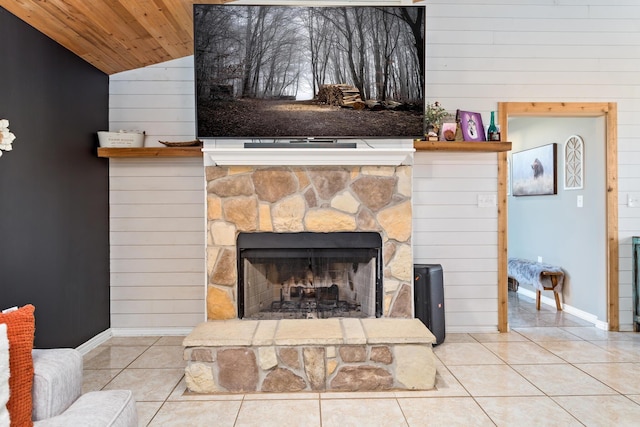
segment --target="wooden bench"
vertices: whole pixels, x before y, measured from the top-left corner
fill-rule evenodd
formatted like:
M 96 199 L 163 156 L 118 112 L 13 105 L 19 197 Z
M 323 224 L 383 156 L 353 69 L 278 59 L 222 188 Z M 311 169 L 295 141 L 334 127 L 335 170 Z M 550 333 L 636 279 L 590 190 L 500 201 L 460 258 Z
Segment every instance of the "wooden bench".
M 559 296 L 559 294 L 556 290 L 558 283 L 558 277 L 563 277 L 564 273 L 560 272 L 548 271 L 542 271 L 541 274 L 550 278 L 552 286 L 548 287 L 543 286 L 543 290 L 550 290 L 554 292 L 554 294 L 556 305 L 558 311 L 562 311 L 562 308 Z M 540 308 L 541 290 L 537 288 L 536 297 L 536 307 L 538 311 Z
M 541 291 L 546 290 L 553 291 L 557 310 L 562 311 L 560 296 L 564 279 L 564 271 L 559 267 L 548 264 L 536 262 L 518 258 L 508 258 L 508 277 L 518 282 L 531 285 L 536 288 L 536 309 L 540 310 Z

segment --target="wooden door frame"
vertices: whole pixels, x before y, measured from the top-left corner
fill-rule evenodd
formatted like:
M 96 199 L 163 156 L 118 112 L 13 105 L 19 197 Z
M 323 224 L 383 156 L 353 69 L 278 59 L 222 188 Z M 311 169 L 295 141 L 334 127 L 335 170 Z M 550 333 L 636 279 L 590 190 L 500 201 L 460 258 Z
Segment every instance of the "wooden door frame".
M 513 117 L 604 117 L 606 136 L 606 228 L 607 246 L 607 319 L 609 330 L 619 331 L 619 265 L 618 200 L 617 123 L 617 103 L 563 103 L 501 102 L 497 105 L 502 141 L 508 141 L 508 118 Z M 498 331 L 508 332 L 508 294 L 507 271 L 508 246 L 507 185 L 507 152 L 500 152 L 498 156 L 498 309 Z

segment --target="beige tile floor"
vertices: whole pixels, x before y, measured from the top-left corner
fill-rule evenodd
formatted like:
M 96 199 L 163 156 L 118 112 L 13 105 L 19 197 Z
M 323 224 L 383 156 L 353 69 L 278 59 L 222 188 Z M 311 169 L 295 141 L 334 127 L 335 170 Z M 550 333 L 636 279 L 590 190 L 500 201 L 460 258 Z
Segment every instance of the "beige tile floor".
M 85 356 L 84 391 L 121 388 L 132 389 L 136 397 L 140 426 L 293 426 L 297 427 L 408 426 L 640 426 L 640 334 L 602 331 L 575 317 L 545 306 L 537 313 L 533 300 L 510 292 L 509 318 L 513 330 L 505 334 L 448 334 L 444 343 L 434 348 L 438 361 L 436 390 L 421 392 L 255 394 L 204 396 L 186 395 L 183 377 L 182 337 L 114 337 Z

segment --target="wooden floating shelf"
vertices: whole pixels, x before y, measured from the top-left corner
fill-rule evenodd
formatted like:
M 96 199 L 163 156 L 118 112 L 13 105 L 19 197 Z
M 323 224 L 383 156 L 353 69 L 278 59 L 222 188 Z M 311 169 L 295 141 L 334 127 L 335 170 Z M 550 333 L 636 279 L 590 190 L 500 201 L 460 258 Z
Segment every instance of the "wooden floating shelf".
M 460 142 L 436 141 L 414 140 L 414 148 L 418 151 L 435 151 L 458 152 L 503 152 L 510 151 L 512 147 L 511 142 Z
M 202 157 L 202 147 L 150 147 L 128 148 L 115 148 L 99 147 L 97 152 L 99 157 L 106 158 L 142 158 L 175 157 Z M 503 152 L 510 151 L 512 147 L 511 142 L 455 142 L 414 140 L 414 148 L 418 151 L 468 152 Z
M 192 147 L 153 147 L 119 148 L 98 147 L 98 157 L 111 158 L 139 158 L 146 157 L 150 158 L 157 157 L 202 157 L 202 147 L 198 146 Z

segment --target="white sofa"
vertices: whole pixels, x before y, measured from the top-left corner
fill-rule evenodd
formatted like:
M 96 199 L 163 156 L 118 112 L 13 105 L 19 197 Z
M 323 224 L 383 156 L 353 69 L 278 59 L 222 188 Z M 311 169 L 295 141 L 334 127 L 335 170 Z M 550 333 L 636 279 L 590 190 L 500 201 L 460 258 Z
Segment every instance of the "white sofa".
M 82 355 L 76 349 L 49 349 L 45 350 L 36 349 L 32 351 L 34 367 L 34 381 L 32 390 L 33 404 L 32 418 L 36 427 L 67 427 L 72 426 L 95 427 L 134 427 L 138 426 L 136 404 L 132 392 L 128 390 L 113 390 L 95 391 L 82 394 L 83 368 L 83 362 Z

